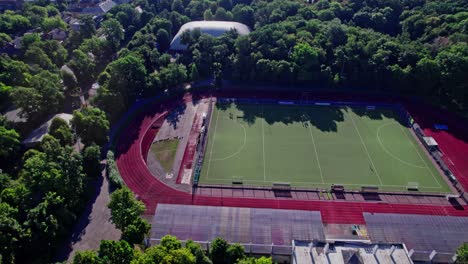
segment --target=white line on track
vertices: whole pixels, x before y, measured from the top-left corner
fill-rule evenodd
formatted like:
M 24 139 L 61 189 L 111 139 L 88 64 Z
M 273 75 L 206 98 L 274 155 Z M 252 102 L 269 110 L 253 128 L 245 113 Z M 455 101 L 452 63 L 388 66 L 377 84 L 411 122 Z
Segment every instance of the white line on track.
M 363 146 L 366 152 L 370 162 L 376 173 L 376 175 L 380 183 L 380 185 L 383 185 L 383 183 L 378 172 L 374 163 L 370 155 L 362 137 L 352 116 L 349 113 L 349 116 L 353 124 L 355 129 L 357 132 Z

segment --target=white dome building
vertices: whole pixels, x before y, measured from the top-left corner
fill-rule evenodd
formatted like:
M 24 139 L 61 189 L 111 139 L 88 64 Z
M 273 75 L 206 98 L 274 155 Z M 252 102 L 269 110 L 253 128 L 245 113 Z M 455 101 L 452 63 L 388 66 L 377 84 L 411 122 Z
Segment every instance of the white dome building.
M 250 29 L 244 24 L 236 22 L 228 21 L 193 21 L 183 25 L 173 39 L 170 46 L 170 50 L 185 50 L 187 47 L 187 45 L 182 44 L 180 39 L 182 35 L 186 31 L 190 31 L 194 29 L 200 29 L 201 33 L 209 34 L 215 37 L 219 37 L 226 32 L 232 30 L 230 29 L 235 29 L 240 36 L 246 35 L 250 33 Z

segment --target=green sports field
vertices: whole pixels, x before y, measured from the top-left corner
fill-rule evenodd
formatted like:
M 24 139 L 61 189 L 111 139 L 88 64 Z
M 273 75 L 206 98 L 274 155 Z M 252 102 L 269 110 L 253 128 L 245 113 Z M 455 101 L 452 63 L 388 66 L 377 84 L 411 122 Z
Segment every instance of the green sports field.
M 350 189 L 358 189 L 362 186 L 378 186 L 380 190 L 393 191 L 406 191 L 408 185 L 418 185 L 420 191 L 426 192 L 449 193 L 450 189 L 445 181 L 409 129 L 400 124 L 396 114 L 390 109 L 367 110 L 363 107 L 305 106 L 285 105 L 217 103 L 213 108 L 209 129 L 208 141 L 199 182 L 201 184 L 231 184 L 236 180 L 242 180 L 244 185 L 271 186 L 275 182 L 288 182 L 292 187 L 313 188 L 329 188 L 333 184 L 340 184 Z

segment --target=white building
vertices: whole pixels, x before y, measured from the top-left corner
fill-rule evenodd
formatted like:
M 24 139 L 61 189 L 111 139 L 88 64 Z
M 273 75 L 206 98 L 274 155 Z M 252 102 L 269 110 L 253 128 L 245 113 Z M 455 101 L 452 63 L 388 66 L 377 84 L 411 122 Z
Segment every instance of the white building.
M 329 242 L 299 241 L 295 240 L 293 243 L 293 250 L 292 263 L 295 264 L 392 264 L 396 263 L 401 264 L 413 264 L 404 245 L 400 244 L 375 244 L 356 242 Z
M 186 31 L 191 31 L 195 29 L 199 29 L 203 33 L 218 37 L 227 32 L 233 29 L 237 31 L 239 35 L 246 35 L 250 33 L 250 29 L 244 24 L 236 22 L 228 21 L 194 21 L 185 24 L 180 28 L 178 32 L 174 37 L 170 45 L 170 49 L 175 51 L 180 50 L 184 50 L 188 47 L 181 43 L 181 38 L 182 34 Z

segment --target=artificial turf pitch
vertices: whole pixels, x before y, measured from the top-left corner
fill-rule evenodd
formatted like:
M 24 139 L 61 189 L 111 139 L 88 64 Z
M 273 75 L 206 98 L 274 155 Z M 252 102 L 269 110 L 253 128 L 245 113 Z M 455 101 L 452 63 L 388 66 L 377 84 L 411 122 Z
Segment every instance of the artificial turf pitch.
M 254 104 L 238 104 L 216 103 L 212 112 L 208 135 L 208 140 L 199 181 L 200 184 L 223 184 L 230 185 L 235 181 L 241 180 L 244 185 L 263 186 L 271 186 L 275 182 L 288 182 L 292 187 L 305 188 L 329 188 L 333 184 L 342 184 L 348 189 L 359 189 L 363 186 L 377 186 L 384 191 L 406 191 L 409 184 L 417 183 L 421 192 L 449 193 L 450 189 L 445 181 L 409 129 L 400 123 L 398 115 L 391 108 L 379 108 L 370 111 L 363 107 L 311 106 Z

